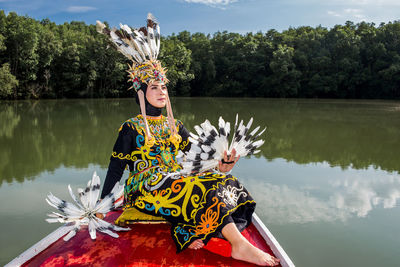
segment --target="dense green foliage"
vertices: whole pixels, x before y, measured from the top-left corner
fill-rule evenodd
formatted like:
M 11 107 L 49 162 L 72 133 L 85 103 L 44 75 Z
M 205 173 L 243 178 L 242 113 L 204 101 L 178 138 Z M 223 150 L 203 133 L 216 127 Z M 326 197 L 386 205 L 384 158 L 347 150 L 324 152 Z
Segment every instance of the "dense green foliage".
M 4 63 L 0 69 L 0 98 L 6 98 L 12 94 L 15 87 L 18 86 L 18 81 L 15 77 L 15 76 L 10 73 L 10 68 L 8 63 Z
M 162 38 L 160 61 L 164 62 L 168 69 L 169 87 L 173 94 L 184 96 L 237 96 L 260 97 L 309 97 L 332 98 L 400 98 L 400 20 L 376 26 L 372 23 L 362 22 L 358 24 L 348 22 L 344 25 L 337 25 L 330 29 L 322 27 L 306 27 L 291 28 L 280 33 L 274 30 L 263 33 L 249 33 L 245 34 L 218 32 L 213 35 L 198 33 L 192 34 L 186 31 Z M 18 99 L 23 98 L 117 97 L 122 97 L 132 95 L 126 89 L 131 86 L 126 83 L 127 77 L 125 70 L 128 61 L 114 49 L 110 45 L 106 38 L 96 32 L 95 26 L 75 21 L 58 25 L 47 19 L 40 21 L 11 12 L 7 15 L 0 10 L 0 98 Z

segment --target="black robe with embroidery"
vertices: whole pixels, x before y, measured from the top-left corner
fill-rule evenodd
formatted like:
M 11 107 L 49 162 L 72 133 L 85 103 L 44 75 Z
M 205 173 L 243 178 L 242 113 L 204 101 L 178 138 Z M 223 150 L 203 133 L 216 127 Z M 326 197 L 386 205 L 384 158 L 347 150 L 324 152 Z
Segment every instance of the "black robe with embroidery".
M 128 120 L 121 126 L 117 140 L 113 150 L 105 183 L 103 188 L 102 197 L 109 193 L 113 185 L 120 180 L 125 167 L 129 166 L 130 174 L 125 183 L 125 190 L 124 209 L 134 207 L 145 213 L 162 217 L 171 223 L 171 234 L 179 252 L 186 248 L 194 239 L 201 239 L 206 244 L 211 237 L 221 236 L 221 230 L 227 223 L 234 222 L 240 231 L 249 225 L 255 208 L 255 202 L 241 183 L 233 176 L 211 171 L 184 177 L 177 174 L 181 168 L 177 161 L 178 150 L 185 152 L 191 147 L 188 139 L 189 133 L 179 120 L 176 124 L 177 129 L 182 138 L 181 143 L 175 144 L 169 141 L 170 131 L 168 127 L 167 119 L 163 116 L 159 119 L 148 118 L 149 128 L 156 141 L 152 147 L 146 146 L 145 141 L 144 121 L 142 115 L 136 117 Z

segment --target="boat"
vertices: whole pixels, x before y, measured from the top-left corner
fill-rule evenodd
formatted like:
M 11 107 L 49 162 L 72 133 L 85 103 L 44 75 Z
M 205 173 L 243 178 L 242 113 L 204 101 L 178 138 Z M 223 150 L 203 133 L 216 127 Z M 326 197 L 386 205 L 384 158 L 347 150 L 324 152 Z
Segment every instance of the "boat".
M 187 249 L 177 254 L 175 245 L 170 235 L 170 226 L 164 222 L 141 222 L 129 226 L 132 230 L 125 232 L 120 232 L 117 239 L 105 234 L 98 234 L 96 240 L 91 239 L 87 230 L 83 228 L 70 240 L 66 242 L 61 238 L 70 231 L 72 226 L 65 225 L 57 229 L 44 238 L 10 262 L 5 266 L 90 266 L 147 266 L 151 267 L 160 266 L 256 266 L 245 262 L 236 260 L 230 257 L 231 246 L 228 241 L 218 238 L 212 238 L 203 249 L 197 250 Z M 295 266 L 281 246 L 258 216 L 254 212 L 251 224 L 242 233 L 251 243 L 266 252 L 280 259 L 280 266 L 285 267 Z M 121 214 L 123 210 L 116 210 L 108 213 L 104 220 L 114 222 Z

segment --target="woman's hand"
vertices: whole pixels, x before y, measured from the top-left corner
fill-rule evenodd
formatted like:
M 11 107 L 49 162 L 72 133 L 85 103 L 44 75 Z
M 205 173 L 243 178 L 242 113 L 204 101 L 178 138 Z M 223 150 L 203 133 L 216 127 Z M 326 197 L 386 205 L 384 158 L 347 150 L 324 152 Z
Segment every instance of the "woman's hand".
M 96 217 L 100 219 L 103 219 L 105 216 L 101 213 L 96 213 Z
M 100 219 L 102 219 L 100 220 L 104 219 L 105 216 L 101 213 L 96 213 L 95 216 Z M 102 200 L 101 197 L 98 201 L 99 202 L 103 201 Z
M 233 149 L 231 154 L 228 158 L 227 153 L 227 151 L 224 152 L 224 159 L 220 161 L 219 162 L 219 171 L 224 172 L 229 172 L 234 166 L 238 160 L 239 160 L 240 156 L 236 157 L 236 151 L 237 150 Z

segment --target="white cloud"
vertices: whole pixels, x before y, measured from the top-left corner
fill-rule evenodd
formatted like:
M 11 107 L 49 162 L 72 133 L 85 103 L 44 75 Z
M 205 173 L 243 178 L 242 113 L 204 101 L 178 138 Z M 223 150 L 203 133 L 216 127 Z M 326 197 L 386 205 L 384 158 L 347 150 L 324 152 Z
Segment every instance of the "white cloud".
M 73 13 L 82 13 L 94 10 L 98 9 L 97 8 L 89 6 L 71 6 L 67 8 L 67 11 Z
M 344 214 L 355 214 L 359 217 L 365 217 L 373 208 L 373 203 L 378 204 L 378 202 L 373 200 L 377 198 L 376 192 L 373 191 L 368 188 L 360 188 L 358 189 L 352 188 L 347 191 L 335 194 L 331 199 L 332 203 Z
M 326 13 L 331 16 L 344 18 L 347 20 L 360 21 L 367 20 L 366 15 L 365 15 L 363 10 L 362 9 L 350 8 L 346 8 L 338 12 L 330 10 Z
M 185 2 L 192 3 L 196 3 L 203 4 L 211 6 L 215 6 L 228 5 L 232 3 L 237 2 L 237 0 L 184 0 Z
M 300 223 L 321 222 L 344 221 L 354 217 L 366 217 L 373 210 L 378 208 L 389 209 L 398 207 L 400 200 L 400 176 L 396 175 L 389 175 L 376 173 L 373 177 L 369 177 L 364 174 L 354 175 L 352 174 L 342 178 L 336 177 L 332 180 L 328 180 L 324 183 L 310 186 L 306 184 L 300 187 L 296 187 L 285 185 L 275 185 L 254 179 L 249 179 L 247 188 L 259 205 L 264 207 L 256 211 L 269 223 L 283 224 L 290 223 Z
M 336 17 L 340 17 L 341 15 L 336 12 L 332 11 L 327 11 L 328 15 L 335 16 Z
M 354 0 L 348 1 L 344 1 L 348 4 L 358 5 L 362 5 L 367 6 L 365 5 L 383 6 L 394 6 L 392 5 L 398 6 L 400 3 L 398 0 Z
M 256 212 L 266 219 L 266 223 L 284 224 L 289 223 L 306 223 L 323 221 L 324 222 L 328 222 L 338 220 L 345 220 L 349 217 L 349 213 L 344 213 L 338 212 L 338 209 L 326 201 L 322 201 L 318 198 L 310 195 L 306 192 L 291 188 L 285 185 L 274 185 L 257 181 L 252 181 L 250 184 L 254 186 L 249 186 L 248 190 L 254 197 L 257 203 L 263 207 Z
M 363 12 L 364 11 L 360 9 L 356 9 L 348 8 L 343 10 L 345 11 L 344 12 L 349 15 L 361 21 L 362 20 L 366 20 L 366 18 Z
M 400 201 L 400 177 L 392 176 L 369 180 L 362 177 L 357 177 L 350 180 L 336 181 L 330 184 L 335 188 L 336 193 L 330 199 L 333 205 L 341 211 L 346 213 L 355 214 L 359 217 L 365 217 L 373 208 L 382 204 L 383 208 L 388 209 L 396 207 L 398 199 Z
M 353 14 L 363 12 L 359 9 L 358 9 L 346 8 L 348 9 L 344 9 L 344 12 L 349 14 Z

